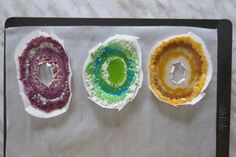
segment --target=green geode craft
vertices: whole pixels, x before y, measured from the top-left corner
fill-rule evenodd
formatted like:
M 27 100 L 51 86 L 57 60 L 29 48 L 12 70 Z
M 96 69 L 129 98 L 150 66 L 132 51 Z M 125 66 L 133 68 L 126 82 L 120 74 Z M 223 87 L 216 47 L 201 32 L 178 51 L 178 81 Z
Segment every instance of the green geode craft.
M 137 41 L 137 37 L 126 35 L 116 35 L 111 37 L 104 42 L 99 44 L 94 48 L 89 51 L 89 55 L 85 63 L 83 70 L 83 76 L 84 82 L 86 89 L 90 96 L 89 98 L 96 103 L 101 106 L 105 108 L 110 108 L 121 109 L 129 102 L 133 100 L 141 86 L 143 76 L 141 68 L 141 51 Z

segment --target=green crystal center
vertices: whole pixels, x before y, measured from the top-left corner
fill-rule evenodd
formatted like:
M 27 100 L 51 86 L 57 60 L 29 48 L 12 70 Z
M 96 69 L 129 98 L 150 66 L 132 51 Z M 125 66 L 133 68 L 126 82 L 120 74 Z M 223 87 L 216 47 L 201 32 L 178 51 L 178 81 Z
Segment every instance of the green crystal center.
M 108 77 L 109 82 L 114 85 L 116 86 L 116 85 L 120 86 L 121 85 L 125 82 L 126 78 L 126 67 L 125 63 L 121 58 L 117 57 L 109 61 L 107 69 Z

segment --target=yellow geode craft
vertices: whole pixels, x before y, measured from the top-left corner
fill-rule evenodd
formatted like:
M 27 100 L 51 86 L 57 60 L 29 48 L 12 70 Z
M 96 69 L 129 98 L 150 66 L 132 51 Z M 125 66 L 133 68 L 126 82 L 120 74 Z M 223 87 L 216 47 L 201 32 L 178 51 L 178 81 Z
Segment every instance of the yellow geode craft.
M 174 36 L 173 36 L 162 41 L 155 45 L 152 51 L 151 57 L 149 63 L 149 87 L 158 99 L 167 103 L 175 106 L 182 105 L 194 104 L 201 100 L 205 95 L 204 91 L 208 85 L 211 79 L 212 75 L 212 65 L 211 61 L 210 56 L 204 43 L 199 37 L 192 33 Z

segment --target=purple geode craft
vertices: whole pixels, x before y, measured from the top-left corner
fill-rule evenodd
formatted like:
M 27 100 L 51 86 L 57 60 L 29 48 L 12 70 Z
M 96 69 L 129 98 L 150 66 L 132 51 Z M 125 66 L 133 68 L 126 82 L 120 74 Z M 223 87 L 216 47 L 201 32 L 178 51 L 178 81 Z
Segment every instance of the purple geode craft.
M 35 31 L 29 35 L 21 41 L 16 49 L 15 55 L 15 59 L 17 68 L 18 77 L 18 81 L 20 88 L 20 93 L 22 96 L 26 111 L 33 115 L 37 117 L 43 118 L 47 118 L 55 116 L 60 114 L 66 111 L 68 107 L 71 97 L 71 89 L 70 85 L 71 75 L 71 71 L 68 57 L 62 45 L 63 45 L 62 41 L 55 35 L 49 35 L 46 33 L 39 31 Z M 40 78 L 40 69 L 42 65 L 46 65 L 51 73 L 52 78 L 48 84 L 44 83 Z

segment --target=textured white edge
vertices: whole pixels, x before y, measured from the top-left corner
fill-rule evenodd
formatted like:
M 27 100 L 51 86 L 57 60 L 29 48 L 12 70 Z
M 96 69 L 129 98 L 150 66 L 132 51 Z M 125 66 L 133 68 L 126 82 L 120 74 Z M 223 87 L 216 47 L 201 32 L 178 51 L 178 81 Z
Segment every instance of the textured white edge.
M 206 93 L 204 92 L 205 90 L 208 86 L 212 77 L 213 71 L 212 63 L 210 55 L 205 44 L 203 40 L 195 34 L 191 32 L 189 32 L 186 34 L 175 35 L 158 42 L 159 43 L 155 44 L 151 50 L 151 52 L 152 52 L 164 42 L 168 42 L 167 41 L 172 39 L 178 37 L 188 36 L 199 42 L 201 45 L 202 46 L 204 55 L 205 55 L 208 62 L 208 66 L 206 79 L 202 89 L 198 96 L 195 97 L 195 98 L 188 102 L 181 104 L 177 104 L 179 105 L 172 104 L 162 99 L 157 95 L 155 93 L 152 89 L 150 83 L 150 76 L 149 65 L 151 57 L 151 55 L 150 55 L 148 64 L 147 68 L 148 72 L 148 86 L 149 88 L 156 97 L 161 101 L 172 105 L 177 107 L 183 105 L 194 105 L 198 102 L 204 97 Z
M 119 34 L 115 34 L 114 36 L 110 37 L 102 43 L 97 44 L 97 45 L 88 52 L 89 53 L 87 58 L 85 62 L 83 67 L 82 74 L 84 85 L 89 96 L 88 98 L 98 105 L 102 107 L 102 108 L 113 109 L 118 109 L 119 111 L 130 102 L 134 99 L 142 85 L 143 80 L 142 63 L 141 53 L 141 49 L 138 43 L 137 39 L 139 39 L 138 37 L 129 35 Z M 112 105 L 105 103 L 102 101 L 94 99 L 96 98 L 91 97 L 91 93 L 86 84 L 86 67 L 89 63 L 91 60 L 91 54 L 95 52 L 96 49 L 102 45 L 106 45 L 111 41 L 115 39 L 118 39 L 123 40 L 130 41 L 134 44 L 139 60 L 139 73 L 140 71 L 139 78 L 139 84 L 137 88 L 133 94 L 132 98 L 129 100 L 121 101 L 120 103 L 116 103 Z
M 52 30 L 50 34 L 49 34 L 40 30 L 37 30 L 32 32 L 23 38 L 18 44 L 15 50 L 14 58 L 16 66 L 17 77 L 19 88 L 19 94 L 21 95 L 25 109 L 26 112 L 35 117 L 42 118 L 49 118 L 57 116 L 67 111 L 71 100 L 72 94 L 71 90 L 71 86 L 72 70 L 71 70 L 69 58 L 68 59 L 68 65 L 70 74 L 69 77 L 69 87 L 70 93 L 71 93 L 68 101 L 64 107 L 63 108 L 54 110 L 50 112 L 45 112 L 32 106 L 29 100 L 27 95 L 24 92 L 23 84 L 22 81 L 19 80 L 20 76 L 19 62 L 18 57 L 21 56 L 24 50 L 27 46 L 27 42 L 28 43 L 33 39 L 40 36 L 51 37 L 55 40 L 57 40 L 63 47 L 64 48 L 63 40 L 60 39 Z

